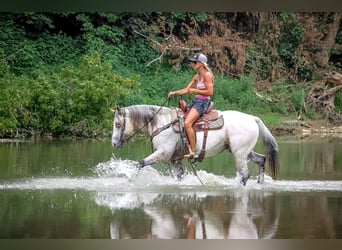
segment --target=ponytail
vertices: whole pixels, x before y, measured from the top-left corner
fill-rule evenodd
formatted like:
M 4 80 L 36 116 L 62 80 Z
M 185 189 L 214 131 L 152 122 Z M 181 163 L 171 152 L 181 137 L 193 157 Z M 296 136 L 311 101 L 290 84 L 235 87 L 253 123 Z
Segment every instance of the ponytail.
M 203 63 L 204 66 L 206 70 L 212 74 L 213 78 L 213 82 L 214 84 L 214 79 L 215 77 L 212 71 L 208 65 L 209 64 Z

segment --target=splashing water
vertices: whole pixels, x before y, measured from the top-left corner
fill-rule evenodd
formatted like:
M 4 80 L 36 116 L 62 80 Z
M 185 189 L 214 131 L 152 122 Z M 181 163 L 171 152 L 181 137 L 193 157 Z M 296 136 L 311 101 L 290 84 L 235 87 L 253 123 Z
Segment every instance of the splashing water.
M 90 170 L 92 171 L 92 172 L 100 177 L 115 177 L 128 178 L 130 179 L 137 174 L 137 169 L 135 166 L 136 163 L 133 161 L 116 159 L 114 156 L 110 161 L 102 163 L 100 163 Z
M 265 175 L 265 183 L 261 185 L 257 183 L 256 179 L 252 178 L 248 181 L 246 186 L 241 185 L 239 177 L 234 177 L 230 178 L 209 173 L 204 170 L 197 170 L 198 177 L 191 173 L 186 174 L 180 181 L 169 175 L 165 175 L 151 166 L 147 166 L 140 170 L 136 169 L 136 162 L 127 160 L 113 158 L 108 161 L 100 163 L 90 169 L 94 176 L 88 177 L 57 177 L 35 178 L 27 178 L 18 180 L 6 181 L 0 182 L 0 189 L 15 189 L 42 190 L 61 189 L 115 192 L 120 193 L 125 192 L 167 192 L 182 191 L 219 192 L 230 189 L 241 189 L 241 188 L 253 190 L 280 191 L 292 192 L 309 191 L 333 191 L 342 192 L 342 181 L 310 180 L 279 180 L 275 181 L 269 176 Z M 200 184 L 199 177 L 205 185 Z

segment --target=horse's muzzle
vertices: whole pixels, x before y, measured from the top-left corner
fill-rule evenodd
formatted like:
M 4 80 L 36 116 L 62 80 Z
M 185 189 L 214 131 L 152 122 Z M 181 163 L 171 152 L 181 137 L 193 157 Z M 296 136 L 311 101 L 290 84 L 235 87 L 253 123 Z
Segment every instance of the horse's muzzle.
M 121 140 L 112 140 L 112 146 L 116 148 L 121 148 L 123 144 L 123 141 Z

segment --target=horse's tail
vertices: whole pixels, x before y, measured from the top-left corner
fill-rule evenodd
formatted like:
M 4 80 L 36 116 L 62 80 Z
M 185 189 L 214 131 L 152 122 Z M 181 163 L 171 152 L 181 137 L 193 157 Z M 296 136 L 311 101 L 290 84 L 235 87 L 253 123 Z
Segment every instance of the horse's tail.
M 259 128 L 259 130 L 261 137 L 263 146 L 266 151 L 266 158 L 269 162 L 269 166 L 271 177 L 274 179 L 276 179 L 277 174 L 279 170 L 279 164 L 278 149 L 278 145 L 275 139 L 269 130 L 265 125 L 262 120 L 257 117 L 256 118 L 255 120 Z

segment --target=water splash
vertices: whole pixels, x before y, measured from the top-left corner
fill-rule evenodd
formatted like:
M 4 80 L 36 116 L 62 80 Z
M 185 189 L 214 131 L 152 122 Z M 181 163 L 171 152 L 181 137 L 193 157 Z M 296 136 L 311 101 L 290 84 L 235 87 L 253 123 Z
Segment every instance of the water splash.
M 106 162 L 100 163 L 91 169 L 90 170 L 95 174 L 100 177 L 115 177 L 128 178 L 130 179 L 137 174 L 136 162 L 128 160 L 126 160 L 116 159 L 114 156 L 112 159 Z
M 197 171 L 198 177 L 190 173 L 186 174 L 182 180 L 180 181 L 169 175 L 161 172 L 150 166 L 146 166 L 141 170 L 136 169 L 136 162 L 127 160 L 113 158 L 108 161 L 98 164 L 91 169 L 93 176 L 87 177 L 57 177 L 29 178 L 7 181 L 0 181 L 0 190 L 12 189 L 31 190 L 50 190 L 54 189 L 79 190 L 86 190 L 90 191 L 123 193 L 136 192 L 147 193 L 160 192 L 207 192 L 221 192 L 225 190 L 240 189 L 254 190 L 295 192 L 318 191 L 331 191 L 342 192 L 342 181 L 312 180 L 280 180 L 274 181 L 270 176 L 265 176 L 265 182 L 263 185 L 257 184 L 256 178 L 252 178 L 248 181 L 246 186 L 241 186 L 239 177 L 228 177 L 216 175 L 202 170 Z M 198 179 L 199 177 L 205 185 L 202 185 Z

